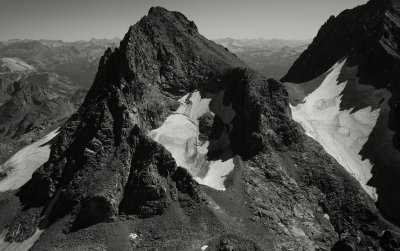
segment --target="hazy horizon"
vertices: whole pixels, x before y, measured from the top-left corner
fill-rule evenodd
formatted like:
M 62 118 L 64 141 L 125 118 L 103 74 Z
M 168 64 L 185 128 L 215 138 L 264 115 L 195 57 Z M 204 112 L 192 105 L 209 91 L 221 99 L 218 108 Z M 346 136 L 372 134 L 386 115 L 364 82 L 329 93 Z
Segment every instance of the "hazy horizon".
M 75 0 L 65 1 L 43 0 L 0 0 L 2 7 L 0 11 L 0 41 L 5 41 L 13 39 L 43 39 L 68 41 L 89 40 L 93 38 L 104 39 L 123 38 L 129 27 L 144 17 L 152 6 L 161 6 L 174 11 L 179 11 L 196 23 L 201 34 L 212 40 L 228 38 L 239 39 L 260 39 L 310 40 L 314 37 L 322 24 L 332 15 L 337 15 L 342 11 L 367 2 L 367 0 L 302 0 L 293 2 L 288 0 L 252 0 L 244 2 L 238 0 L 198 1 L 171 0 L 167 2 L 160 0 L 138 1 L 120 0 L 111 2 L 106 0 L 91 0 L 81 1 Z
M 71 41 L 59 39 L 53 39 L 39 38 L 35 39 L 31 38 L 15 38 L 4 40 L 0 40 L 2 42 L 6 42 L 15 40 L 18 41 L 30 40 L 35 41 L 41 40 L 56 41 L 69 42 L 88 41 L 93 40 L 91 39 L 101 40 L 105 39 L 106 40 L 110 40 L 117 39 L 121 40 L 123 39 L 119 37 L 109 38 L 102 38 L 95 37 L 86 39 L 71 40 Z M 226 37 L 222 37 L 220 38 L 210 39 L 215 41 L 220 40 L 228 39 L 241 40 L 263 40 L 270 41 L 274 40 L 289 41 L 311 41 L 312 39 L 313 38 L 305 39 L 292 39 L 272 38 L 261 38 L 263 37 L 255 38 L 238 38 Z

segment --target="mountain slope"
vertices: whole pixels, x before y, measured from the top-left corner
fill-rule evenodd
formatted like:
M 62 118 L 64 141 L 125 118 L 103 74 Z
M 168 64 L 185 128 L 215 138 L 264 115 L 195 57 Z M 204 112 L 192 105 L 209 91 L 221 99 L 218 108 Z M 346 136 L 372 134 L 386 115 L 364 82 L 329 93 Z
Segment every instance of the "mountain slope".
M 310 41 L 285 40 L 275 39 L 270 40 L 260 39 L 251 39 L 237 40 L 228 38 L 226 39 L 222 39 L 216 40 L 216 42 L 228 48 L 232 52 L 234 53 L 250 67 L 270 77 L 279 79 L 285 75 L 295 61 L 307 47 Z
M 300 57 L 282 80 L 297 83 L 313 80 L 309 83 L 300 85 L 290 85 L 289 89 L 293 100 L 292 104 L 296 105 L 305 97 L 312 94 L 322 82 L 323 77 L 330 72 L 330 68 L 345 59 L 347 59 L 336 78 L 338 86 L 344 84 L 345 88 L 337 95 L 339 111 L 349 111 L 351 116 L 356 116 L 367 109 L 380 116 L 373 118 L 364 117 L 372 127 L 360 142 L 360 148 L 355 148 L 362 161 L 372 162 L 358 171 L 368 174 L 362 180 L 363 185 L 376 190 L 378 198 L 377 202 L 380 209 L 392 220 L 399 222 L 400 200 L 399 192 L 400 164 L 399 140 L 400 126 L 399 114 L 400 90 L 398 83 L 400 79 L 400 46 L 400 5 L 398 1 L 384 1 L 371 1 L 364 5 L 345 11 L 335 18 L 331 17 L 321 28 L 317 36 L 309 47 Z M 360 126 L 349 129 L 360 131 Z
M 102 39 L 93 39 L 89 41 L 66 42 L 51 40 L 11 40 L 3 42 L 0 51 L 0 164 L 23 147 L 44 136 L 57 127 L 75 111 L 83 100 L 87 88 L 93 81 L 101 55 L 108 46 L 115 46 L 119 43 L 119 39 L 108 40 Z
M 83 100 L 86 90 L 93 81 L 101 55 L 108 46 L 115 46 L 119 43 L 119 39 L 108 40 L 104 39 L 93 39 L 89 41 L 68 42 L 49 40 L 10 40 L 1 43 L 0 52 L 0 160 L 1 164 L 17 151 L 44 136 L 57 127 L 75 111 Z
M 49 160 L 35 171 L 31 180 L 16 193 L 12 191 L 1 194 L 0 225 L 4 238 L 0 246 L 34 244 L 31 250 L 115 249 L 120 250 L 328 250 L 333 246 L 340 251 L 344 247 L 386 249 L 399 248 L 398 229 L 382 218 L 373 201 L 355 180 L 313 140 L 305 135 L 291 118 L 288 94 L 281 83 L 246 68 L 242 61 L 222 47 L 202 37 L 194 24 L 181 14 L 156 7 L 129 30 L 118 49 L 106 51 L 101 60 L 96 78 L 81 107 L 61 128 L 56 142 L 52 145 Z
M 1 164 L 14 153 L 23 147 L 42 137 L 57 127 L 71 115 L 74 113 L 84 98 L 85 90 L 65 76 L 54 73 L 44 72 L 39 71 L 33 66 L 28 64 L 20 59 L 14 58 L 0 58 L 0 162 Z M 5 174 L 4 170 L 0 170 L 1 174 Z

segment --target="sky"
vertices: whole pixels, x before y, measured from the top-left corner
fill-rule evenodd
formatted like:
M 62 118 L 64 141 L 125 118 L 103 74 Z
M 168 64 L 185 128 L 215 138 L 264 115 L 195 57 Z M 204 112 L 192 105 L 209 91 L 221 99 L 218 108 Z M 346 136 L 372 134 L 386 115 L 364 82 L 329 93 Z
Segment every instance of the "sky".
M 161 6 L 171 10 L 179 11 L 195 22 L 201 34 L 210 39 L 214 39 L 230 37 L 239 39 L 244 38 L 254 38 L 309 39 L 313 38 L 322 24 L 332 15 L 337 15 L 342 11 L 366 3 L 368 0 L 140 0 L 4 0 L 0 0 L 0 41 L 12 39 L 58 39 L 66 41 L 87 40 L 93 38 L 122 38 L 130 26 L 136 23 L 141 17 L 145 16 L 151 6 Z

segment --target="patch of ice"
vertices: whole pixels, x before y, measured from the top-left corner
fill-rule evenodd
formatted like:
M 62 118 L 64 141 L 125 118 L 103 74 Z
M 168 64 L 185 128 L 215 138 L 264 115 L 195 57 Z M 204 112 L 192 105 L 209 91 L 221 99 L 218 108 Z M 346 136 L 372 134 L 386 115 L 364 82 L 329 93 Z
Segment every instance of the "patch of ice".
M 334 65 L 331 71 L 320 86 L 312 93 L 305 97 L 304 102 L 295 106 L 291 106 L 293 119 L 301 125 L 305 130 L 306 134 L 318 141 L 330 155 L 334 157 L 349 173 L 355 177 L 372 198 L 377 199 L 375 188 L 366 185 L 372 176 L 371 172 L 372 166 L 371 162 L 367 159 L 364 161 L 359 153 L 366 142 L 374 127 L 380 114 L 380 109 L 373 110 L 370 106 L 353 113 L 352 110 L 340 110 L 340 105 L 342 96 L 342 92 L 346 86 L 347 82 L 338 83 L 338 78 L 345 63 L 345 61 Z
M 129 236 L 130 239 L 133 240 L 137 239 L 138 235 L 135 233 L 130 233 Z
M 181 114 L 182 114 L 188 117 L 191 121 L 196 122 L 198 118 L 209 111 L 209 106 L 211 99 L 212 98 L 202 98 L 200 92 L 196 91 L 197 92 L 190 93 L 178 100 L 181 104 L 179 108 L 177 109 L 176 113 Z
M 234 165 L 233 158 L 229 158 L 232 155 L 229 152 L 225 154 L 229 157 L 224 161 L 222 160 L 211 161 L 209 164 L 209 170 L 207 174 L 204 178 L 196 177 L 195 178 L 198 183 L 210 186 L 218 190 L 225 190 L 224 182 L 226 178 L 227 175 L 233 171 L 234 167 Z
M 181 104 L 175 113 L 170 115 L 160 127 L 149 132 L 149 136 L 157 142 L 164 146 L 173 156 L 178 166 L 186 168 L 196 179 L 200 183 L 211 187 L 218 190 L 225 190 L 224 182 L 228 174 L 233 170 L 234 166 L 232 155 L 228 149 L 229 143 L 229 134 L 233 127 L 231 123 L 235 115 L 235 113 L 232 107 L 223 105 L 224 90 L 214 95 L 209 95 L 211 98 L 202 98 L 200 92 L 197 91 L 186 95 L 178 100 Z M 210 105 L 214 113 L 215 112 L 227 126 L 218 140 L 211 143 L 207 141 L 202 143 L 198 138 L 199 135 L 198 118 L 210 111 Z M 227 151 L 223 157 L 224 161 L 220 160 L 208 160 L 208 152 L 211 145 Z
M 34 67 L 21 60 L 17 58 L 0 58 L 0 65 L 1 65 L 8 68 L 9 70 L 13 72 L 16 71 L 21 72 L 30 71 L 34 70 Z
M 6 178 L 0 181 L 0 192 L 19 189 L 22 186 L 30 179 L 34 171 L 47 161 L 49 157 L 50 153 L 50 145 L 46 143 L 53 139 L 58 133 L 56 129 L 39 140 L 25 147 L 12 156 L 12 157 L 1 166 L 0 165 L 0 170 L 10 170 Z

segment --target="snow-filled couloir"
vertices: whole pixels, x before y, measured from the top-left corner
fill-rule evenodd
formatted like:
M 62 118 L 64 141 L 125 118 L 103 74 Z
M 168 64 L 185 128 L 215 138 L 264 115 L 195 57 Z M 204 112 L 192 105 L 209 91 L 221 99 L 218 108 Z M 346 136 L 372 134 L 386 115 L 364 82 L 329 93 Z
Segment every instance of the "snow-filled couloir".
M 1 166 L 0 165 L 0 170 L 7 175 L 5 178 L 0 181 L 0 192 L 4 192 L 10 190 L 17 190 L 27 182 L 31 177 L 33 172 L 48 160 L 50 153 L 50 144 L 47 143 L 54 138 L 58 134 L 58 130 L 54 130 L 39 140 L 25 147 L 12 156 L 12 157 Z
M 293 119 L 303 127 L 307 135 L 311 137 L 321 144 L 328 154 L 335 158 L 350 174 L 356 178 L 365 190 L 372 198 L 377 199 L 375 188 L 368 186 L 367 183 L 372 177 L 371 171 L 373 164 L 367 159 L 363 159 L 360 152 L 367 141 L 376 124 L 380 114 L 380 108 L 365 107 L 361 109 L 341 109 L 341 104 L 344 90 L 349 82 L 345 81 L 339 83 L 339 77 L 346 62 L 344 59 L 342 62 L 337 63 L 328 71 L 326 76 L 321 85 L 311 93 L 305 97 L 301 103 L 291 107 Z M 359 84 L 355 82 L 351 84 Z

